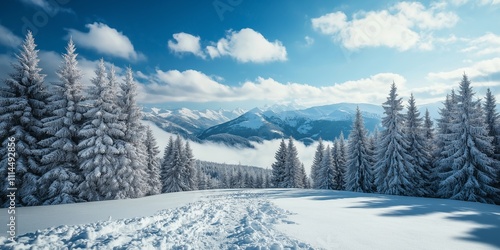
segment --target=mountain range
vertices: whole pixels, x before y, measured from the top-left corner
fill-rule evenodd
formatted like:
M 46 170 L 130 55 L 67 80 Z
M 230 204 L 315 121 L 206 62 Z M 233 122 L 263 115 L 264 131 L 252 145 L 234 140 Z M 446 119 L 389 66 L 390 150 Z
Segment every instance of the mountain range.
M 347 138 L 358 106 L 362 112 L 366 128 L 371 131 L 380 126 L 380 122 L 383 115 L 383 110 L 381 106 L 368 104 L 340 103 L 336 104 L 306 108 L 300 108 L 280 105 L 276 105 L 262 108 L 257 108 L 247 111 L 241 109 L 227 110 L 222 109 L 216 110 L 193 110 L 185 108 L 177 109 L 166 109 L 151 107 L 143 108 L 144 119 L 153 122 L 159 127 L 168 132 L 181 135 L 194 141 L 211 141 L 239 147 L 253 147 L 251 142 L 261 142 L 265 140 L 284 138 L 291 136 L 307 145 L 321 138 L 325 140 L 334 140 L 342 131 Z

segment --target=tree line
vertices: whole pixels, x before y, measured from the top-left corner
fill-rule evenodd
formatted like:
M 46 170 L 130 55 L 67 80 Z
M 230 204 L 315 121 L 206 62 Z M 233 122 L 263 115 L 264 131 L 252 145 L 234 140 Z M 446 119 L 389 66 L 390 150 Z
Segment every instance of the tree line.
M 447 96 L 435 128 L 427 110 L 423 118 L 418 110 L 413 95 L 409 97 L 405 114 L 403 110 L 402 98 L 398 98 L 397 89 L 393 82 L 387 101 L 383 103 L 384 115 L 382 122 L 383 131 L 376 130 L 370 135 L 365 128 L 361 112 L 358 107 L 346 144 L 342 134 L 334 142 L 332 147 L 326 145 L 320 140 L 316 150 L 311 168 L 312 188 L 423 197 L 435 197 L 487 203 L 500 203 L 500 127 L 495 98 L 488 88 L 483 104 L 479 99 L 474 99 L 475 94 L 468 77 L 464 74 L 459 86 L 458 94 L 452 91 Z M 296 177 L 297 170 L 285 170 L 291 168 L 296 169 L 297 164 L 286 164 L 283 160 L 281 145 L 276 154 L 276 161 L 272 166 L 274 186 L 301 188 L 296 182 L 289 182 Z

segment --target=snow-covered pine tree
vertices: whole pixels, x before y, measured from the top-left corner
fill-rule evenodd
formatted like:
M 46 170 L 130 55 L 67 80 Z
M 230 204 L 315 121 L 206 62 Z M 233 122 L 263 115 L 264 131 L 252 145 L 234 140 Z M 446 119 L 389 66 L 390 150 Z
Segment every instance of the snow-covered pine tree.
M 345 172 L 344 174 L 339 166 L 339 158 L 338 160 L 340 146 L 339 145 L 339 139 L 337 138 L 336 137 L 331 148 L 331 152 L 333 163 L 334 172 L 335 174 L 333 178 L 334 178 L 334 182 L 335 184 L 333 188 L 335 190 L 343 190 L 344 184 L 344 180 Z
M 414 194 L 418 196 L 430 196 L 432 193 L 432 177 L 431 156 L 431 152 L 429 151 L 428 141 L 426 138 L 426 132 L 422 125 L 423 120 L 420 116 L 420 113 L 417 108 L 413 94 L 412 93 L 408 101 L 407 112 L 405 118 L 405 124 L 403 136 L 408 143 L 407 151 L 411 156 L 415 171 L 414 176 L 410 177 L 417 181 L 417 187 L 416 185 Z
M 488 131 L 488 135 L 492 138 L 492 144 L 494 148 L 494 158 L 500 161 L 500 118 L 496 108 L 496 98 L 488 87 L 486 95 L 484 106 L 486 123 Z
M 308 189 L 312 187 L 311 186 L 309 178 L 306 173 L 305 168 L 303 163 L 302 162 L 299 171 L 300 169 L 300 174 L 302 181 L 302 188 Z
M 276 188 L 281 188 L 285 187 L 285 182 L 284 184 L 285 176 L 285 166 L 287 158 L 287 147 L 284 139 L 282 139 L 278 150 L 275 154 L 275 161 L 272 165 L 272 170 L 271 185 Z
M 197 189 L 197 179 L 196 170 L 194 164 L 195 164 L 195 160 L 190 146 L 189 141 L 186 140 L 185 146 L 183 152 L 183 171 L 182 171 L 186 188 L 184 191 L 198 190 Z
M 494 197 L 499 196 L 499 190 L 494 187 L 494 183 L 496 176 L 493 159 L 489 156 L 493 154 L 493 148 L 491 144 L 492 138 L 488 136 L 488 131 L 484 122 L 484 117 L 480 106 L 480 102 L 473 100 L 474 94 L 471 84 L 467 76 L 464 74 L 461 82 L 457 100 L 455 116 L 453 122 L 449 128 L 451 132 L 444 148 L 446 155 L 450 155 L 442 161 L 450 164 L 450 169 L 444 172 L 440 172 L 441 181 L 439 190 L 442 197 L 460 200 L 488 203 L 494 203 Z
M 73 41 L 70 39 L 66 48 L 66 54 L 64 54 L 62 63 L 57 73 L 59 81 L 52 83 L 50 94 L 47 107 L 48 111 L 48 116 L 42 120 L 44 124 L 44 132 L 50 137 L 41 141 L 40 145 L 49 149 L 47 154 L 43 155 L 42 160 L 43 175 L 39 178 L 39 191 L 42 204 L 46 205 L 72 203 L 77 202 L 78 198 L 77 188 L 83 179 L 78 166 L 78 135 L 83 117 L 82 96 L 81 72 L 78 67 L 77 55 Z
M 303 188 L 303 178 L 300 171 L 301 163 L 298 157 L 298 153 L 297 149 L 294 144 L 292 136 L 290 137 L 288 143 L 286 154 L 285 168 L 284 183 L 284 188 Z
M 124 136 L 124 126 L 119 117 L 120 113 L 116 103 L 116 93 L 119 89 L 112 89 L 109 81 L 112 77 L 106 78 L 106 71 L 103 60 L 101 59 L 95 71 L 96 76 L 91 81 L 92 85 L 89 91 L 87 100 L 91 107 L 84 114 L 85 122 L 78 134 L 81 139 L 78 145 L 79 150 L 78 154 L 80 161 L 80 169 L 85 179 L 79 186 L 80 198 L 89 201 L 94 201 L 127 198 L 129 197 L 130 179 L 125 177 L 130 176 L 129 170 L 123 173 L 124 169 L 123 161 L 124 149 L 123 144 L 121 140 Z
M 164 154 L 160 164 L 160 180 L 162 188 L 161 187 L 161 192 L 164 193 L 166 192 L 167 181 L 168 173 L 171 167 L 173 152 L 174 145 L 174 141 L 172 136 L 170 136 L 168 140 L 168 142 L 164 150 Z
M 430 197 L 437 197 L 436 192 L 437 194 L 437 189 L 439 185 L 439 179 L 437 175 L 436 160 L 436 147 L 435 145 L 436 141 L 436 137 L 435 133 L 434 124 L 431 118 L 428 110 L 426 109 L 424 120 L 424 137 L 426 141 L 426 150 L 429 154 L 430 166 L 429 179 L 429 183 L 428 185 L 430 193 L 429 194 Z
M 373 173 L 374 171 L 374 166 L 376 165 L 377 161 L 377 152 L 380 136 L 380 134 L 377 128 L 375 128 L 371 135 L 368 138 L 369 151 L 371 152 L 370 163 L 372 167 Z M 374 183 L 373 189 L 374 187 L 374 192 L 376 192 L 376 187 Z M 374 176 L 373 179 L 375 178 Z
M 424 136 L 425 138 L 428 142 L 428 146 L 430 146 L 431 151 L 428 151 L 432 153 L 434 151 L 432 145 L 435 138 L 434 125 L 429 112 L 427 108 L 426 111 L 424 119 L 424 126 L 423 124 L 424 132 Z
M 178 136 L 171 146 L 169 141 L 168 147 L 168 153 L 169 157 L 164 159 L 163 165 L 165 174 L 164 179 L 162 177 L 163 187 L 162 192 L 164 193 L 185 191 L 187 188 L 184 182 L 185 180 L 183 174 L 183 151 L 182 142 L 180 136 Z M 167 156 L 167 152 L 165 152 L 166 157 Z
M 319 168 L 321 165 L 321 163 L 325 149 L 322 139 L 320 138 L 318 142 L 318 145 L 316 149 L 314 157 L 312 166 L 311 167 L 311 171 L 312 187 L 316 189 L 317 188 L 318 188 L 320 174 L 319 176 Z
M 318 171 L 318 175 L 319 175 L 317 187 L 319 189 L 332 189 L 336 186 L 334 176 L 335 178 L 335 170 L 333 164 L 334 164 L 331 149 L 329 145 L 328 144 L 323 154 L 323 158 L 320 163 L 320 165 Z
M 128 162 L 122 168 L 123 178 L 128 179 L 129 187 L 128 197 L 141 197 L 149 193 L 152 187 L 148 185 L 149 179 L 146 146 L 146 136 L 143 125 L 141 123 L 142 115 L 141 111 L 136 102 L 137 91 L 137 87 L 133 77 L 132 68 L 127 68 L 123 84 L 118 84 L 114 76 L 112 67 L 109 79 L 111 87 L 120 88 L 121 95 L 117 95 L 117 103 L 120 107 L 119 110 L 120 114 L 119 119 L 124 123 L 124 136 L 122 139 L 125 152 L 123 156 L 123 162 Z
M 496 107 L 496 100 L 489 87 L 486 94 L 484 106 L 486 123 L 488 131 L 488 135 L 493 138 L 492 139 L 493 153 L 492 157 L 495 161 L 494 165 L 497 170 L 497 179 L 495 187 L 500 190 L 500 119 Z M 500 204 L 500 195 L 496 199 L 497 204 Z
M 147 186 L 149 186 L 149 190 L 145 195 L 153 195 L 161 193 L 160 168 L 160 162 L 158 156 L 160 152 L 155 138 L 152 131 L 148 125 L 146 128 L 145 146 L 147 159 L 146 158 L 147 167 L 146 176 L 148 177 L 147 182 Z
M 364 124 L 360 109 L 357 107 L 356 116 L 352 126 L 352 129 L 349 135 L 348 141 L 347 160 L 347 169 L 345 182 L 346 190 L 350 191 L 370 193 L 374 191 L 374 180 L 372 160 L 373 155 L 370 149 L 368 139 L 368 133 L 364 126 Z
M 336 169 L 335 174 L 336 174 L 335 178 L 336 180 L 335 182 L 337 186 L 334 188 L 337 190 L 346 190 L 345 187 L 346 183 L 345 183 L 347 168 L 347 149 L 344 137 L 342 130 L 338 138 L 336 138 L 334 144 L 333 152 L 334 166 Z
M 0 172 L 6 179 L 8 162 L 7 146 L 10 137 L 15 138 L 16 144 L 16 179 L 15 183 L 17 190 L 17 205 L 22 206 L 28 206 L 41 204 L 37 191 L 38 187 L 38 180 L 44 170 L 40 166 L 41 156 L 47 152 L 37 143 L 47 137 L 43 131 L 43 125 L 42 120 L 46 115 L 46 106 L 48 94 L 44 81 L 45 75 L 40 74 L 41 69 L 39 66 L 38 51 L 32 34 L 29 30 L 17 58 L 17 62 L 12 65 L 13 71 L 5 81 L 5 85 L 0 92 L 0 135 L 1 145 Z M 3 180 L 0 188 L 1 202 L 6 205 L 6 193 L 9 183 Z
M 402 99 L 398 98 L 396 85 L 393 82 L 388 99 L 383 105 L 385 116 L 382 120 L 382 125 L 386 128 L 382 132 L 380 142 L 380 146 L 377 155 L 377 163 L 375 167 L 375 182 L 377 191 L 384 194 L 401 195 L 405 195 L 410 196 L 415 194 L 415 189 L 417 185 L 417 181 L 415 178 L 415 166 L 412 164 L 413 160 L 407 151 L 408 143 L 403 135 L 404 121 L 404 116 L 400 113 L 403 108 Z
M 434 142 L 435 146 L 434 157 L 433 189 L 435 190 L 434 196 L 439 196 L 438 191 L 442 177 L 439 173 L 450 172 L 451 170 L 451 164 L 450 160 L 453 159 L 449 157 L 454 153 L 452 149 L 445 150 L 445 145 L 450 144 L 451 136 L 452 132 L 450 128 L 452 126 L 456 111 L 456 104 L 457 106 L 456 96 L 452 90 L 451 94 L 447 95 L 444 104 L 443 102 L 444 107 L 439 109 L 440 117 L 437 121 L 437 131 Z

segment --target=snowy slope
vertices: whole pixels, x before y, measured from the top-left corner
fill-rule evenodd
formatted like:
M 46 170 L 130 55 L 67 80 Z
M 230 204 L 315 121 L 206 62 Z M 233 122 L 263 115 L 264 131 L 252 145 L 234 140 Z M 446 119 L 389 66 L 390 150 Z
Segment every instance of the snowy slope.
M 144 115 L 144 120 L 152 121 L 160 127 L 162 127 L 165 131 L 182 135 L 193 138 L 200 132 L 208 128 L 228 121 L 242 115 L 245 111 L 241 109 L 227 110 L 220 109 L 216 110 L 204 109 L 206 110 L 193 110 L 186 108 L 174 109 L 170 110 L 153 107 L 143 109 Z
M 270 189 L 266 190 L 223 190 L 201 191 L 167 194 L 137 199 L 25 208 L 18 208 L 18 232 L 20 236 L 16 245 L 5 239 L 5 230 L 0 230 L 0 245 L 2 249 L 26 249 L 37 247 L 49 249 L 68 248 L 84 248 L 111 249 L 115 247 L 133 249 L 366 249 L 500 249 L 500 206 L 449 200 L 393 196 L 321 190 L 297 190 Z M 0 220 L 1 225 L 7 224 L 5 215 Z M 1 209 L 0 213 L 7 213 L 6 209 Z

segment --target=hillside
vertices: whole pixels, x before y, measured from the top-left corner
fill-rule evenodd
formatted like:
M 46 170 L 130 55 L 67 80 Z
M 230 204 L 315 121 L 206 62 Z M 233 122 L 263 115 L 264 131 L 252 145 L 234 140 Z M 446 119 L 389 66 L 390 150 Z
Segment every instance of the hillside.
M 379 195 L 326 190 L 267 189 L 263 190 L 214 190 L 164 194 L 146 198 L 36 207 L 17 208 L 18 219 L 17 231 L 20 236 L 17 244 L 7 243 L 4 229 L 0 233 L 0 244 L 2 249 L 55 248 L 90 248 L 109 249 L 116 247 L 133 249 L 344 249 L 500 249 L 500 206 L 449 200 Z M 6 225 L 6 216 L 1 216 L 0 224 Z M 6 209 L 0 209 L 1 213 L 7 214 Z

